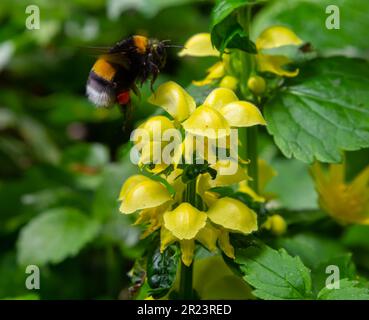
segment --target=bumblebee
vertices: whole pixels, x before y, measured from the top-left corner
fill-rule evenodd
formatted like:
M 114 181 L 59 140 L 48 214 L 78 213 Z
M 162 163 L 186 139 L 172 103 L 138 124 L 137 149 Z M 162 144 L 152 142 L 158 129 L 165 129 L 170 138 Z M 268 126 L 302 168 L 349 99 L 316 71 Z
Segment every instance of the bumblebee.
M 151 88 L 161 70 L 164 66 L 166 61 L 166 40 L 162 41 L 157 40 L 138 35 L 134 35 L 116 43 L 113 47 L 105 49 L 98 49 L 101 51 L 99 57 L 93 66 L 89 74 L 86 87 L 86 94 L 89 100 L 98 107 L 110 107 L 117 103 L 120 105 L 127 121 L 131 107 L 131 98 L 130 94 L 131 90 L 138 95 L 140 94 L 136 84 L 143 84 L 146 80 L 151 80 Z

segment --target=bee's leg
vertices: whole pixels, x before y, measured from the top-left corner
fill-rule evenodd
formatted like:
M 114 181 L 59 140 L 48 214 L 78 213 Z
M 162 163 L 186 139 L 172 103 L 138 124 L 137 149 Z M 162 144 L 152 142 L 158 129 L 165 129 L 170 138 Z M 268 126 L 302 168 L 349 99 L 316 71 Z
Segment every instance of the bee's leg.
M 125 136 L 127 134 L 129 135 L 132 130 L 133 124 L 132 122 L 133 118 L 133 106 L 131 102 L 127 103 L 129 104 L 124 105 L 120 105 L 120 109 L 123 115 L 123 121 L 122 130 Z
M 137 86 L 134 84 L 133 84 L 131 88 L 135 95 L 140 99 L 141 99 L 141 93 Z
M 150 72 L 152 76 L 150 82 L 150 88 L 152 92 L 154 92 L 153 88 L 153 84 L 154 84 L 160 72 L 160 71 L 156 64 L 152 63 L 150 65 Z
M 123 124 L 122 129 L 124 133 L 130 132 L 130 131 L 132 124 L 132 114 L 133 116 L 132 110 L 132 106 L 130 94 L 130 93 L 129 89 L 128 91 L 124 91 L 118 94 L 117 98 L 119 106 L 119 108 L 123 115 Z

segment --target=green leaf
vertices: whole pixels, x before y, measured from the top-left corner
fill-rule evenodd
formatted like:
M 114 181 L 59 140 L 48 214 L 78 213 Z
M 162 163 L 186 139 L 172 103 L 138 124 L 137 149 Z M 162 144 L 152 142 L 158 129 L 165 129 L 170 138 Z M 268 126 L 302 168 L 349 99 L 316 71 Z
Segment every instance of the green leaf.
M 337 256 L 347 253 L 347 251 L 336 241 L 331 240 L 323 237 L 312 234 L 307 233 L 305 234 L 298 234 L 292 237 L 279 239 L 277 242 L 277 246 L 286 249 L 288 253 L 294 256 L 299 256 L 305 265 L 311 269 L 315 269 L 322 263 Z
M 349 247 L 360 248 L 369 250 L 369 226 L 367 225 L 355 225 L 348 227 L 345 231 L 342 241 L 345 245 Z
M 257 14 L 252 26 L 253 27 L 252 34 L 254 39 L 266 28 L 275 25 L 284 25 L 290 28 L 303 40 L 312 43 L 313 47 L 320 53 L 329 54 L 337 54 L 337 53 L 368 57 L 368 45 L 366 37 L 362 35 L 369 29 L 369 20 L 365 13 L 369 11 L 369 2 L 360 0 L 285 0 L 281 1 L 271 1 L 269 5 L 264 8 Z M 336 5 L 340 11 L 340 29 L 328 29 L 325 25 L 326 18 L 331 15 L 326 13 L 326 8 L 330 5 Z
M 108 0 L 107 7 L 108 17 L 116 21 L 120 15 L 120 14 L 128 10 L 133 9 L 139 11 L 148 17 L 152 17 L 156 15 L 159 11 L 168 7 L 175 6 L 192 2 L 196 0 L 143 0 L 139 1 L 135 0 Z
M 202 86 L 198 86 L 191 84 L 190 85 L 186 87 L 186 91 L 194 98 L 197 105 L 201 105 L 205 100 L 206 98 L 210 93 L 210 92 L 216 88 L 214 85 L 210 84 Z
M 244 275 L 244 279 L 255 288 L 253 294 L 262 299 L 307 299 L 311 297 L 311 282 L 310 271 L 301 261 L 298 257 L 292 257 L 283 249 L 277 251 L 265 245 L 261 244 L 256 246 L 252 246 L 245 249 L 240 249 L 236 250 L 236 262 L 240 264 L 240 268 Z
M 165 295 L 170 289 L 172 287 L 176 277 L 177 270 L 179 259 L 179 254 L 178 250 L 176 246 L 170 246 L 161 254 L 159 247 L 157 247 L 149 253 L 147 260 L 147 275 L 148 283 L 151 289 L 150 292 L 155 298 L 159 298 Z
M 356 268 L 352 260 L 352 253 L 347 253 L 327 260 L 319 265 L 312 273 L 314 292 L 318 293 L 320 289 L 324 287 L 327 279 L 331 273 L 327 273 L 327 267 L 332 265 L 337 267 L 339 270 L 339 278 L 341 279 L 356 280 L 357 278 L 356 272 Z
M 19 263 L 23 265 L 30 264 L 43 265 L 47 263 L 51 263 L 55 264 L 59 263 L 68 257 L 74 256 L 89 242 L 94 239 L 99 229 L 99 224 L 95 221 L 84 215 L 79 211 L 74 208 L 59 208 L 51 209 L 38 216 L 29 222 L 21 231 L 17 243 L 17 256 Z
M 247 5 L 251 4 L 251 1 L 239 0 L 219 0 L 213 10 L 211 32 L 211 39 L 214 46 L 222 53 L 223 53 L 226 48 L 233 49 L 239 49 L 251 53 L 256 53 L 256 46 L 249 38 L 249 36 L 242 27 L 237 20 L 236 14 L 238 9 Z
M 317 209 L 317 197 L 312 178 L 309 172 L 309 166 L 302 162 L 294 159 L 287 159 L 275 158 L 270 163 L 274 170 L 275 169 L 278 174 L 268 183 L 265 190 L 269 193 L 277 195 L 279 201 L 284 208 L 293 209 Z M 299 180 L 295 178 L 299 176 Z
M 347 279 L 343 279 L 339 281 L 340 287 L 339 289 L 329 289 L 325 287 L 320 291 L 318 295 L 318 299 L 323 300 L 369 300 L 369 288 L 360 287 L 358 281 L 351 281 Z
M 268 130 L 274 137 L 276 143 L 283 153 L 289 158 L 293 156 L 305 162 L 311 162 L 315 159 L 324 162 L 338 162 L 342 160 L 341 155 L 341 150 L 355 150 L 369 146 L 369 94 L 368 90 L 369 84 L 369 64 L 363 60 L 340 57 L 314 59 L 303 66 L 298 77 L 286 81 L 286 86 L 269 101 L 265 107 L 265 116 L 268 126 Z

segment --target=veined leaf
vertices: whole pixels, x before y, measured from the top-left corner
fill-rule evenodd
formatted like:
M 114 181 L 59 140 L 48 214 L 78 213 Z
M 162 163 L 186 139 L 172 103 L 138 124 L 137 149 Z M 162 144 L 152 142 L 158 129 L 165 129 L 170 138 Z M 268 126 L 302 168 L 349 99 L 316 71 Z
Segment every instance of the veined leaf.
M 17 250 L 18 260 L 20 264 L 31 264 L 42 265 L 48 263 L 59 263 L 68 257 L 76 255 L 83 247 L 95 237 L 99 229 L 99 224 L 95 221 L 84 215 L 78 210 L 71 208 L 55 208 L 47 211 L 30 221 L 21 231 L 17 244 Z
M 256 45 L 250 40 L 248 35 L 237 20 L 236 11 L 244 6 L 254 4 L 256 1 L 248 0 L 219 0 L 216 4 L 213 10 L 212 15 L 211 38 L 213 44 L 222 54 L 226 48 L 233 49 L 239 49 L 251 53 L 256 53 Z
M 148 283 L 151 289 L 150 292 L 155 298 L 161 297 L 167 293 L 173 285 L 176 277 L 177 269 L 179 258 L 179 252 L 176 246 L 169 246 L 162 254 L 158 247 L 150 252 L 147 261 L 147 275 Z
M 253 294 L 262 299 L 272 300 L 279 299 L 306 299 L 311 298 L 311 282 L 310 271 L 301 261 L 298 257 L 292 257 L 283 249 L 277 251 L 265 245 L 261 244 L 256 246 L 252 246 L 245 249 L 240 249 L 236 250 L 236 263 L 240 263 L 240 268 L 244 275 L 244 279 L 255 288 Z
M 252 39 L 255 39 L 265 28 L 275 25 L 283 25 L 288 27 L 294 31 L 299 37 L 305 41 L 310 42 L 317 51 L 326 55 L 337 54 L 339 53 L 352 56 L 364 56 L 368 57 L 368 43 L 367 38 L 363 35 L 369 27 L 369 19 L 367 19 L 367 13 L 369 10 L 369 2 L 361 0 L 279 0 L 273 1 L 258 13 L 252 25 Z M 339 11 L 338 17 L 340 29 L 330 29 L 326 27 L 326 20 L 330 21 L 332 16 L 332 11 L 325 12 L 330 5 L 334 5 Z
M 315 159 L 324 162 L 341 162 L 341 150 L 355 150 L 369 146 L 369 63 L 363 60 L 340 57 L 333 58 L 318 58 L 307 63 L 301 68 L 299 76 L 286 81 L 286 87 L 275 95 L 265 107 L 265 115 L 268 126 L 268 130 L 274 137 L 276 143 L 283 153 L 289 158 L 293 156 L 305 162 L 311 162 Z
M 343 279 L 339 281 L 340 289 L 329 289 L 325 287 L 320 291 L 318 295 L 318 299 L 323 300 L 369 300 L 369 289 L 359 286 L 357 281 L 351 281 L 347 279 Z

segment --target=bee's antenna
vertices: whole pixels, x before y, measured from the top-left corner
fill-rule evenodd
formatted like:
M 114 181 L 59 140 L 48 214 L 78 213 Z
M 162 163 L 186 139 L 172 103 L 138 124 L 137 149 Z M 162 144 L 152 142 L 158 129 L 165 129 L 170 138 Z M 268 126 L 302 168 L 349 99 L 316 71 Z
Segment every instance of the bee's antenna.
M 186 48 L 182 45 L 165 45 L 164 47 L 168 48 L 167 47 L 182 48 Z

